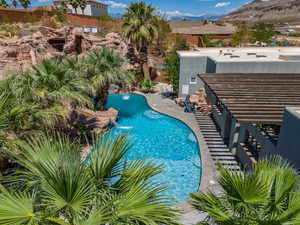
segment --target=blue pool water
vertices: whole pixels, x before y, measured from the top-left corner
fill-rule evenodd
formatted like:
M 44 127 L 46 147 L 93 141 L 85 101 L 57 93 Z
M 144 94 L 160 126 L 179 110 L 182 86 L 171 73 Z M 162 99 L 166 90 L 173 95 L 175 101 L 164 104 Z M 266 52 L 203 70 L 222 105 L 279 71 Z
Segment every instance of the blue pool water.
M 189 193 L 193 192 L 197 192 L 200 182 L 201 167 L 200 162 L 199 147 L 197 139 L 191 129 L 182 122 L 176 119 L 154 111 L 149 107 L 144 96 L 131 94 L 118 95 L 110 95 L 108 99 L 107 108 L 111 107 L 119 110 L 119 118 L 116 125 L 111 132 L 121 134 L 129 134 L 130 141 L 133 141 L 134 145 L 126 156 L 127 160 L 147 159 L 155 163 L 162 164 L 165 171 L 165 173 L 157 175 L 154 179 L 158 182 L 169 185 L 167 192 L 179 202 L 186 201 L 189 197 Z

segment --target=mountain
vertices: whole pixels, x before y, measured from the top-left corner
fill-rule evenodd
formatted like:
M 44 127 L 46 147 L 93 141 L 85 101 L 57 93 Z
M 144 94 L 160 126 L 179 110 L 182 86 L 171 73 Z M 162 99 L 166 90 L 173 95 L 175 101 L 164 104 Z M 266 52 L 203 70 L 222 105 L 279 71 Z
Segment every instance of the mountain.
M 118 19 L 122 18 L 123 14 L 121 13 L 109 13 L 109 17 L 110 16 L 114 18 Z
M 221 20 L 230 21 L 242 20 L 255 21 L 261 21 L 290 22 L 300 20 L 300 0 L 254 0 L 238 9 L 225 16 L 221 18 Z
M 197 20 L 217 20 L 224 16 L 225 15 L 211 14 L 204 14 L 206 15 L 198 16 L 179 16 L 169 17 L 169 21 L 173 21 L 190 20 L 194 21 Z

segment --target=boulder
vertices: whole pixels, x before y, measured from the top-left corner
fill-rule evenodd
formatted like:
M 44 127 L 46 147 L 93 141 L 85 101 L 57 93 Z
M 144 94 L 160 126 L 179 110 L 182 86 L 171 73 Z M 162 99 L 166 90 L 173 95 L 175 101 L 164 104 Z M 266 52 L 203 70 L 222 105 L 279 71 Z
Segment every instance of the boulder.
M 73 126 L 78 123 L 83 124 L 88 127 L 91 131 L 97 134 L 98 134 L 102 133 L 114 123 L 115 123 L 118 117 L 118 111 L 112 108 L 111 108 L 106 111 L 97 111 L 95 112 L 86 108 L 76 108 L 73 112 L 71 117 L 73 117 L 71 119 Z

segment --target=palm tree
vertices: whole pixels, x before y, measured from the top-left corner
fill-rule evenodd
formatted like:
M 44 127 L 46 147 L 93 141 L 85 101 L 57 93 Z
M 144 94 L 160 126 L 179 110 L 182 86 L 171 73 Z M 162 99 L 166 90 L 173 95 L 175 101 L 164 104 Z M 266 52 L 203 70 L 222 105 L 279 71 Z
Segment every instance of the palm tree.
M 157 10 L 153 6 L 145 4 L 144 2 L 139 2 L 137 3 L 133 3 L 127 8 L 127 12 L 123 16 L 124 21 L 123 24 L 123 32 L 124 36 L 128 38 L 135 46 L 139 53 L 140 57 L 141 70 L 143 70 L 143 66 L 147 61 L 148 47 L 158 35 L 160 17 L 155 14 Z
M 130 83 L 132 77 L 131 73 L 127 72 L 122 68 L 124 64 L 124 59 L 120 55 L 120 54 L 113 50 L 109 48 L 103 48 L 90 53 L 89 53 L 85 60 L 86 66 L 82 66 L 87 69 L 84 73 L 85 78 L 88 82 L 93 88 L 94 108 L 98 110 L 103 110 L 105 106 L 107 100 L 108 92 L 110 84 L 120 82 Z
M 160 167 L 141 161 L 135 161 L 127 162 L 124 158 L 131 147 L 125 136 L 112 137 L 105 136 L 96 141 L 88 161 L 82 161 L 80 157 L 79 146 L 75 143 L 70 142 L 67 138 L 58 135 L 54 137 L 49 135 L 31 138 L 27 142 L 21 141 L 17 143 L 17 152 L 10 151 L 11 156 L 24 169 L 5 179 L 5 187 L 0 186 L 0 224 L 14 224 L 18 225 L 29 224 L 94 225 L 119 224 L 143 224 L 147 225 L 170 224 L 176 224 L 178 212 L 168 205 L 173 202 L 163 194 L 165 187 L 152 182 L 150 178 L 162 172 Z
M 59 4 L 58 9 L 63 13 L 67 13 L 68 9 L 68 5 L 67 5 L 66 1 L 61 1 Z
M 5 1 L 7 0 L 0 0 L 0 7 L 7 8 L 8 6 L 7 2 Z
M 61 127 L 65 122 L 67 117 L 69 116 L 69 109 L 72 103 L 86 105 L 92 104 L 90 98 L 82 92 L 89 90 L 89 88 L 84 80 L 76 73 L 67 68 L 66 60 L 55 59 L 44 61 L 40 66 L 33 66 L 33 69 L 28 71 L 16 73 L 0 83 L 0 90 L 8 93 L 12 96 L 14 104 L 19 106 L 23 106 L 22 111 L 24 109 L 23 118 L 16 118 L 16 122 L 12 123 L 10 127 L 14 128 L 16 134 L 23 136 L 22 134 L 28 135 L 32 132 L 40 131 L 46 128 L 53 128 L 58 125 Z
M 17 8 L 18 4 L 18 1 L 16 0 L 12 0 L 12 5 L 15 7 L 13 8 Z
M 27 9 L 31 4 L 30 0 L 19 0 L 19 1 L 23 8 Z
M 90 99 L 81 92 L 89 88 L 88 87 L 83 79 L 75 71 L 69 68 L 69 60 L 63 60 L 59 58 L 54 58 L 54 59 L 43 61 L 41 65 L 37 66 L 33 66 L 34 73 L 32 75 L 34 80 L 32 85 L 35 89 L 33 95 L 33 97 L 39 100 L 50 101 L 70 101 L 75 102 L 81 104 L 90 104 Z
M 79 1 L 77 0 L 69 0 L 70 5 L 72 6 L 75 11 L 75 14 L 77 14 L 77 9 L 79 6 Z
M 219 183 L 223 189 L 223 193 L 217 195 L 211 192 L 203 193 L 191 194 L 193 199 L 192 203 L 195 208 L 208 213 L 210 219 L 221 225 L 241 225 L 245 224 L 254 225 L 295 225 L 300 223 L 300 199 L 299 176 L 296 171 L 285 161 L 278 157 L 274 157 L 269 160 L 262 160 L 255 166 L 251 172 L 232 172 L 224 168 L 220 167 L 220 171 L 221 175 L 219 179 Z
M 79 8 L 82 10 L 82 14 L 84 14 L 84 11 L 87 5 L 87 4 L 86 0 L 78 0 Z

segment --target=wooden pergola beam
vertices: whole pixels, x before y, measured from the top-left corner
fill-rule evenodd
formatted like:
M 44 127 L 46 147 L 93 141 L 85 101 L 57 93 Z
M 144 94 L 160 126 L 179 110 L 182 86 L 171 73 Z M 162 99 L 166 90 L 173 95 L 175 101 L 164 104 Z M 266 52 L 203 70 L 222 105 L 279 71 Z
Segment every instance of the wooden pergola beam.
M 235 119 L 241 123 L 270 124 L 275 124 L 280 125 L 282 122 L 283 113 L 286 106 L 300 106 L 300 74 L 204 74 L 199 76 L 205 84 L 207 89 L 208 89 L 214 94 L 221 105 L 220 107 L 225 107 Z

